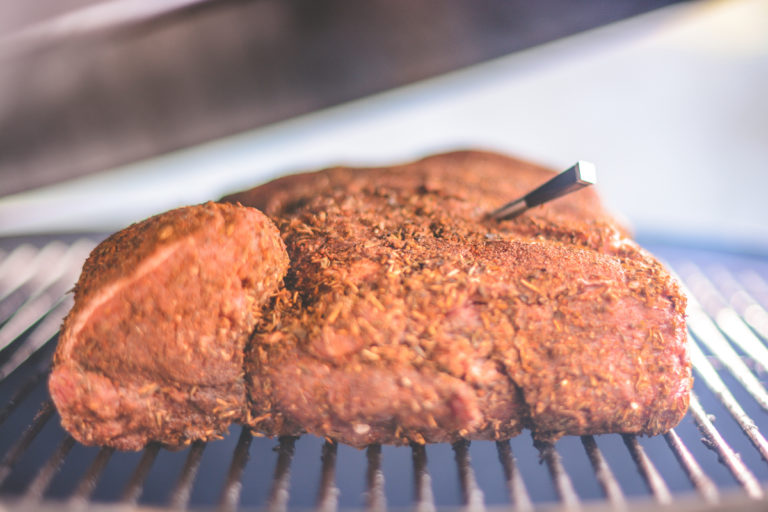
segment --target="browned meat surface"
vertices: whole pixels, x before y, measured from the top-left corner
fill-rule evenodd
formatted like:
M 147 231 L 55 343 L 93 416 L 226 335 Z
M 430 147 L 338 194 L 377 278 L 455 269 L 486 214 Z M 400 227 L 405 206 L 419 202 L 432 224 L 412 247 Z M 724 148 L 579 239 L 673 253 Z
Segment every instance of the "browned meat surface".
M 397 167 L 370 169 L 339 168 L 284 178 L 224 199 L 260 208 L 277 221 L 291 260 L 286 286 L 258 327 L 245 359 L 250 410 L 246 421 L 256 430 L 270 434 L 297 434 L 305 431 L 357 446 L 373 443 L 431 442 L 509 437 L 527 426 L 540 438 L 611 432 L 657 434 L 675 426 L 685 413 L 692 381 L 684 324 L 685 298 L 660 264 L 635 244 L 601 206 L 594 190 L 583 190 L 503 223 L 486 219 L 486 213 L 547 180 L 552 171 L 495 154 L 479 152 L 456 152 Z
M 151 440 L 172 444 L 218 437 L 236 420 L 270 435 L 309 432 L 355 445 L 507 438 L 528 427 L 542 440 L 564 435 L 615 432 L 655 434 L 672 428 L 687 410 L 691 379 L 684 324 L 685 297 L 659 263 L 637 246 L 601 206 L 594 191 L 583 190 L 504 222 L 488 220 L 486 213 L 549 179 L 552 171 L 492 153 L 458 151 L 391 168 L 361 169 L 339 168 L 281 179 L 224 199 L 263 209 L 280 227 L 253 208 L 213 203 L 171 211 L 130 227 L 110 237 L 91 253 L 75 289 L 75 306 L 64 321 L 49 387 L 66 429 L 81 442 L 136 450 Z M 279 287 L 291 257 L 284 288 Z
M 61 416 L 63 425 L 78 441 L 130 450 L 140 449 L 149 441 L 176 444 L 219 437 L 231 422 L 245 418 L 246 397 L 243 376 L 243 351 L 260 313 L 260 308 L 277 290 L 289 262 L 283 244 L 273 223 L 256 209 L 211 203 L 163 213 L 114 234 L 98 246 L 87 259 L 75 290 L 75 305 L 64 321 L 49 383 L 51 395 Z

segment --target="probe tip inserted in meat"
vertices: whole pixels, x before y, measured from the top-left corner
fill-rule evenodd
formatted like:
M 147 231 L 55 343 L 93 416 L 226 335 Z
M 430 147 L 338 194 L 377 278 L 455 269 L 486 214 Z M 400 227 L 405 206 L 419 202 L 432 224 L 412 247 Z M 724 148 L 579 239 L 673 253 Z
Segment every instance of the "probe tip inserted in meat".
M 508 219 L 520 214 L 528 209 L 590 185 L 596 183 L 596 169 L 593 163 L 579 160 L 577 163 L 519 199 L 514 200 L 491 212 L 490 216 L 495 219 L 500 220 Z

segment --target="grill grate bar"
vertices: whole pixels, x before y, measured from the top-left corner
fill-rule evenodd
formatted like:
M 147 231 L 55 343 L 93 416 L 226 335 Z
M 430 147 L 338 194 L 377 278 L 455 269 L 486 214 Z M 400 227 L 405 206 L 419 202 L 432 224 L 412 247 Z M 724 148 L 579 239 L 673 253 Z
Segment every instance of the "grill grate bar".
M 664 480 L 643 449 L 635 435 L 623 434 L 622 438 L 637 466 L 640 473 L 654 497 L 656 501 L 660 504 L 666 505 L 672 503 L 672 496 Z
M 0 424 L 1 426 L 10 415 L 24 400 L 39 383 L 42 380 L 47 376 L 50 370 L 49 364 L 46 362 L 43 368 L 38 367 L 34 372 L 32 377 L 25 381 L 15 392 L 4 408 L 0 412 Z
M 49 265 L 54 261 L 52 257 L 64 251 L 64 245 L 59 242 L 53 242 L 46 245 L 44 249 L 40 250 L 28 244 L 23 244 L 14 249 L 0 264 L 0 283 L 2 287 L 0 293 L 0 301 L 4 300 L 18 290 L 34 276 L 45 263 Z
M 152 442 L 147 445 L 144 450 L 141 459 L 124 490 L 122 497 L 122 503 L 130 505 L 135 505 L 142 493 L 144 483 L 159 452 L 160 448 L 160 443 Z
M 86 507 L 102 473 L 111 457 L 114 452 L 114 448 L 108 447 L 102 447 L 97 454 L 72 495 L 69 501 L 70 508 L 75 509 L 83 509 Z
M 430 476 L 427 467 L 427 458 L 425 445 L 413 443 L 411 444 L 413 464 L 414 488 L 414 508 L 415 512 L 436 512 Z
M 55 307 L 57 303 L 63 300 L 63 296 L 58 295 L 54 298 L 52 293 L 49 297 L 47 294 L 34 300 L 26 302 L 23 306 L 16 311 L 0 329 L 0 352 L 5 350 L 31 327 L 40 320 Z
M 191 445 L 186 459 L 175 487 L 171 494 L 170 503 L 171 508 L 178 510 L 183 510 L 187 508 L 191 494 L 194 481 L 201 462 L 206 443 L 202 441 L 194 441 Z
M 320 512 L 335 512 L 338 508 L 338 496 L 339 492 L 335 485 L 335 469 L 337 454 L 337 446 L 335 442 L 326 440 L 322 447 L 321 458 L 322 463 L 321 476 L 316 502 L 316 510 Z
M 708 348 L 723 364 L 762 407 L 768 412 L 768 393 L 763 386 L 721 333 L 717 327 L 691 293 L 683 287 L 684 291 L 689 299 L 687 311 L 687 324 L 690 332 Z
M 56 299 L 71 289 L 80 273 L 81 266 L 87 255 L 93 247 L 93 241 L 81 239 L 65 248 L 63 254 L 59 254 L 59 249 L 42 263 L 35 275 L 23 284 L 28 301 L 34 301 L 45 295 L 49 295 Z
M 93 241 L 81 239 L 67 247 L 60 243 L 49 243 L 32 259 L 38 263 L 29 265 L 36 268 L 33 276 L 22 276 L 24 280 L 18 287 L 24 286 L 26 299 L 12 312 L 0 329 L 0 351 L 4 350 L 46 315 L 54 317 L 45 322 L 44 333 L 51 333 L 47 336 L 40 334 L 34 343 L 25 342 L 25 353 L 14 357 L 16 367 L 54 335 L 64 316 L 72 304 L 72 297 L 66 293 L 72 287 L 78 276 L 82 262 L 93 246 Z M 9 374 L 15 367 L 11 365 L 9 369 L 3 368 L 0 374 L 0 379 Z M 22 273 L 15 262 L 9 269 Z
M 53 404 L 50 400 L 46 400 L 42 405 L 31 424 L 27 428 L 18 440 L 9 450 L 0 462 L 0 483 L 1 485 L 10 474 L 13 467 L 17 462 L 54 413 L 54 408 Z
M 252 435 L 247 427 L 242 427 L 241 433 L 234 451 L 227 477 L 222 492 L 219 504 L 219 511 L 233 511 L 237 509 L 239 503 L 242 486 L 241 477 L 249 457 L 249 451 L 252 440 Z
M 614 510 L 626 510 L 627 505 L 626 500 L 619 484 L 597 445 L 593 436 L 592 435 L 581 436 L 581 440 L 595 473 L 597 479 L 604 492 L 606 497 L 611 504 Z
M 696 396 L 692 392 L 690 403 L 690 411 L 698 428 L 705 437 L 705 445 L 717 453 L 721 462 L 729 469 L 735 478 L 742 486 L 751 498 L 758 499 L 763 497 L 763 492 L 756 478 L 744 464 L 738 454 L 728 445 L 714 426 L 708 416 L 704 411 Z
M 12 291 L 7 297 L 14 302 L 12 306 L 15 311 L 11 313 L 13 317 L 21 317 L 15 324 L 21 325 L 36 311 L 43 309 L 47 298 L 40 299 L 42 292 L 51 286 L 66 274 L 73 274 L 76 268 L 72 269 L 73 265 L 69 263 L 74 257 L 75 245 L 68 247 L 60 242 L 53 242 L 46 245 L 29 264 L 33 271 L 31 275 L 18 269 L 17 277 L 11 285 Z M 8 338 L 16 338 L 11 334 L 7 334 L 5 325 L 0 332 L 0 350 L 5 348 Z M 50 294 L 58 298 L 73 284 L 73 279 L 59 293 Z M 11 294 L 15 294 L 23 301 L 20 305 L 11 299 Z M 8 311 L 4 311 L 0 319 L 8 321 Z
M 480 512 L 485 510 L 483 493 L 477 484 L 471 462 L 469 452 L 470 441 L 465 440 L 459 440 L 453 444 L 453 448 L 457 465 L 459 475 L 459 479 L 466 512 Z
M 496 442 L 497 451 L 504 475 L 505 481 L 510 497 L 510 501 L 518 512 L 532 512 L 533 506 L 512 452 L 509 440 Z
M 674 430 L 674 428 L 664 435 L 668 445 L 673 452 L 694 486 L 707 503 L 715 503 L 719 502 L 719 494 L 717 488 L 714 484 L 704 472 L 696 460 Z
M 749 291 L 756 301 L 764 307 L 768 307 L 768 283 L 758 272 L 753 269 L 747 269 L 749 270 L 744 270 L 739 273 L 739 279 Z
M 733 274 L 724 267 L 716 265 L 712 270 L 712 276 L 716 286 L 722 290 L 729 304 L 740 316 L 743 321 L 765 340 L 768 340 L 768 312 L 739 282 Z M 757 273 L 750 271 L 743 274 L 742 279 L 751 283 L 759 282 L 763 280 Z M 768 367 L 763 369 L 768 371 Z
M 548 442 L 535 441 L 534 445 L 539 450 L 541 457 L 545 462 L 549 471 L 557 493 L 565 509 L 573 511 L 580 510 L 580 505 L 578 496 L 573 487 L 571 480 L 564 467 L 560 456 L 552 443 Z
M 17 349 L 12 355 L 0 368 L 0 381 L 15 371 L 56 336 L 64 316 L 72 304 L 72 297 L 67 297 L 51 310 L 46 316 L 30 333 L 22 346 Z
M 385 512 L 387 508 L 385 491 L 384 486 L 385 480 L 381 465 L 382 452 L 381 445 L 378 444 L 368 445 L 366 452 L 367 465 L 366 480 L 367 485 L 366 498 L 366 509 L 370 512 Z
M 768 461 L 768 442 L 759 431 L 753 420 L 747 415 L 720 377 L 712 365 L 695 342 L 691 341 L 689 345 L 690 354 L 693 366 L 709 388 L 726 408 L 748 438 L 764 459 Z
M 738 346 L 764 369 L 768 369 L 768 349 L 741 318 L 735 310 L 727 305 L 726 301 L 711 282 L 698 267 L 691 265 L 687 268 L 690 273 L 687 278 L 687 283 L 707 314 L 714 319 L 717 326 L 725 333 L 728 338 Z
M 274 474 L 272 487 L 271 488 L 267 506 L 268 512 L 286 512 L 290 495 L 289 493 L 290 485 L 290 469 L 295 451 L 295 442 L 297 438 L 292 436 L 283 436 L 279 438 L 278 454 Z
M 33 504 L 39 502 L 52 479 L 71 450 L 75 443 L 74 439 L 68 434 L 61 442 L 53 454 L 41 468 L 27 490 L 24 498 L 27 503 Z
M 735 343 L 759 365 L 763 371 L 768 371 L 768 349 L 758 337 L 753 332 L 744 320 L 743 320 L 736 311 L 728 307 L 723 307 L 714 315 L 716 324 L 726 335 L 729 339 Z

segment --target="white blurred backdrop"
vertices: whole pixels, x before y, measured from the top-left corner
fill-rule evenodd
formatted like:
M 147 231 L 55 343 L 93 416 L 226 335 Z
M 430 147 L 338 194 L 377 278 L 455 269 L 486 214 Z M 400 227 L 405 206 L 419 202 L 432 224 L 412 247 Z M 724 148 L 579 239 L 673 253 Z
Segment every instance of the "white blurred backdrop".
M 174 206 L 201 202 L 285 174 L 337 164 L 370 165 L 403 161 L 462 146 L 496 149 L 563 169 L 581 158 L 597 164 L 599 187 L 608 205 L 628 219 L 640 235 L 705 242 L 768 252 L 768 3 L 763 0 L 729 0 L 679 4 L 518 53 L 454 73 L 316 113 L 108 171 L 0 199 L 0 235 L 82 231 L 111 231 Z

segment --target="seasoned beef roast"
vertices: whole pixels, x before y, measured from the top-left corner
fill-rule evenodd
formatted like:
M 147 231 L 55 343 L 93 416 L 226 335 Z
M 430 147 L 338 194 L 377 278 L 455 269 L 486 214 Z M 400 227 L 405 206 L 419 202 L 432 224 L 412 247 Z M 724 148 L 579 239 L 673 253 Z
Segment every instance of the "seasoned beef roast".
M 250 406 L 245 421 L 256 430 L 272 435 L 308 432 L 357 446 L 375 443 L 438 442 L 468 439 L 502 439 L 529 427 L 539 439 L 553 439 L 565 434 L 629 433 L 658 434 L 676 425 L 687 409 L 692 380 L 684 323 L 685 299 L 675 282 L 656 260 L 636 245 L 602 207 L 594 190 L 584 190 L 536 208 L 515 219 L 499 222 L 486 217 L 492 210 L 551 178 L 552 171 L 496 154 L 480 152 L 454 152 L 395 167 L 368 169 L 337 168 L 284 178 L 223 199 L 259 208 L 276 220 L 292 262 L 283 289 L 258 326 L 244 357 Z
M 354 445 L 508 438 L 529 427 L 539 439 L 554 439 L 561 435 L 615 432 L 657 434 L 674 426 L 686 412 L 692 380 L 684 324 L 685 298 L 667 272 L 602 208 L 594 190 L 582 190 L 503 222 L 491 220 L 487 213 L 550 179 L 552 171 L 500 155 L 467 151 L 440 155 L 402 166 L 366 169 L 339 168 L 286 177 L 214 203 L 171 211 L 125 229 L 99 245 L 87 260 L 75 289 L 75 306 L 64 321 L 49 386 L 65 428 L 81 442 L 137 450 L 150 440 L 173 444 L 218 437 L 235 420 L 269 435 L 312 433 Z M 276 222 L 280 231 L 261 213 L 251 207 L 260 208 Z
M 220 436 L 231 422 L 245 419 L 246 396 L 243 377 L 243 352 L 265 301 L 276 292 L 289 262 L 283 244 L 273 223 L 256 209 L 226 204 L 208 204 L 178 209 L 145 220 L 109 237 L 91 252 L 75 288 L 75 304 L 63 323 L 49 384 L 50 393 L 61 416 L 63 425 L 78 441 L 130 450 L 138 450 L 151 440 L 176 445 L 196 439 L 212 439 Z

